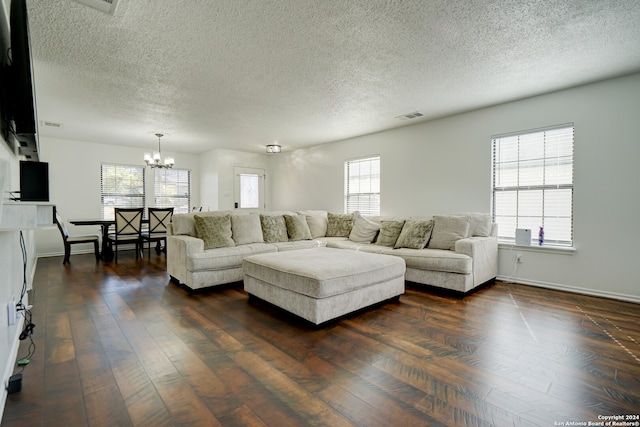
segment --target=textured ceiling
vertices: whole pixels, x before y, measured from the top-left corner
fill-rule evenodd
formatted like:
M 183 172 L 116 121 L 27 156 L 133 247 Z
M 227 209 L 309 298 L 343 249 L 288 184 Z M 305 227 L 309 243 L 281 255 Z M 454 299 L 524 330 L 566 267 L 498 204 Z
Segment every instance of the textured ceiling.
M 465 0 L 182 0 L 119 0 L 113 16 L 70 0 L 28 0 L 40 135 L 153 149 L 158 140 L 152 134 L 160 130 L 171 135 L 163 139 L 163 149 L 197 154 L 216 148 L 264 152 L 264 145 L 278 141 L 285 151 L 365 134 L 625 74 L 640 70 L 640 2 L 636 0 L 516 1 Z M 419 110 L 425 117 L 405 122 L 394 117 Z M 42 125 L 43 121 L 63 124 L 59 129 Z

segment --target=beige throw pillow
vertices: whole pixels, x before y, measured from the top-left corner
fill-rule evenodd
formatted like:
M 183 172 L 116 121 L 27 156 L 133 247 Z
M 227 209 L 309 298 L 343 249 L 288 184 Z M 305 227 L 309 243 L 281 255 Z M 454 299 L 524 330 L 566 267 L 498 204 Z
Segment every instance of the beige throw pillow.
M 476 212 L 467 214 L 470 218 L 470 225 L 469 234 L 470 236 L 489 237 L 491 234 L 492 223 L 492 219 L 491 214 L 487 213 L 474 213 Z
M 249 214 L 247 215 L 231 215 L 232 237 L 236 244 L 237 245 L 256 243 L 260 243 L 264 242 L 259 214 Z
M 329 237 L 348 237 L 352 229 L 353 225 L 354 215 L 352 214 L 340 214 L 328 213 L 328 222 L 326 236 Z
M 194 215 L 193 213 L 185 213 L 181 214 L 174 214 L 172 218 L 172 234 L 177 235 L 183 235 L 196 236 L 195 226 Z
M 390 221 L 383 220 L 381 223 L 381 229 L 375 244 L 382 246 L 394 247 L 404 225 L 405 221 Z
M 353 223 L 353 227 L 349 235 L 349 240 L 359 243 L 371 243 L 375 239 L 378 234 L 380 230 L 380 225 L 358 214 L 355 217 Z
M 222 247 L 228 247 L 235 246 L 235 242 L 232 238 L 231 220 L 229 214 L 221 216 L 205 216 L 195 215 L 194 217 L 196 236 L 204 241 L 204 249 L 210 249 Z
M 304 215 L 284 215 L 285 222 L 289 239 L 291 241 L 307 240 L 311 240 L 311 233 L 305 217 Z
M 431 238 L 428 244 L 428 248 L 437 249 L 454 250 L 456 241 L 467 237 L 468 235 L 470 219 L 468 216 L 450 216 L 436 215 L 433 217 L 434 223 Z
M 300 211 L 299 214 L 304 215 L 310 231 L 312 238 L 325 237 L 327 232 L 328 216 L 326 211 L 314 210 L 310 210 L 308 211 Z
M 433 220 L 413 220 L 411 219 L 406 221 L 398 238 L 395 244 L 394 248 L 402 248 L 423 249 L 429 240 L 433 227 Z
M 283 215 L 267 215 L 261 214 L 260 219 L 264 242 L 269 243 L 284 242 L 288 242 L 288 237 L 286 225 Z

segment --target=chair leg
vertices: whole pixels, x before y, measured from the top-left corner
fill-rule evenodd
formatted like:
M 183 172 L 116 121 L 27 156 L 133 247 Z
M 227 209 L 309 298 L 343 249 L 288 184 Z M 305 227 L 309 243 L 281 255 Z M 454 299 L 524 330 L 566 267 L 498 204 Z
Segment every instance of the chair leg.
M 99 246 L 97 239 L 95 242 L 94 240 L 94 250 L 96 261 L 97 262 L 99 262 L 100 259 Z
M 64 244 L 65 249 L 65 253 L 63 261 L 63 265 L 66 264 L 70 263 L 70 249 L 71 245 L 70 244 L 65 242 L 65 246 Z

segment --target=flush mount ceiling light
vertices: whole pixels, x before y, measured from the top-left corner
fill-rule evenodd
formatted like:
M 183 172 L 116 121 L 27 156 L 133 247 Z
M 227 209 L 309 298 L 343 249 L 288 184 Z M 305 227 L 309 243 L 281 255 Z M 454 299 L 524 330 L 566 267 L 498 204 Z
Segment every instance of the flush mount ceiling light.
M 167 157 L 162 160 L 161 149 L 161 145 L 160 140 L 164 135 L 161 133 L 156 133 L 155 136 L 158 137 L 158 151 L 152 154 L 148 152 L 144 154 L 144 160 L 147 166 L 154 168 L 172 168 L 175 162 L 173 157 Z
M 270 144 L 266 146 L 266 153 L 269 154 L 276 154 L 281 152 L 281 146 L 277 144 Z

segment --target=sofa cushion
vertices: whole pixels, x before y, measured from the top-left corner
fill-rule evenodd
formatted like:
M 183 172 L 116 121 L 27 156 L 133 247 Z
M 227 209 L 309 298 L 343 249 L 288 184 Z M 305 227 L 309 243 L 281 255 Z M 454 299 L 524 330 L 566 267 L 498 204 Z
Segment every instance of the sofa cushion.
M 311 240 L 311 233 L 305 217 L 304 215 L 283 215 L 285 222 L 289 239 L 290 241 Z
M 468 237 L 470 218 L 467 216 L 443 215 L 434 215 L 433 219 L 434 223 L 431 238 L 428 244 L 428 248 L 434 249 L 455 250 L 455 241 Z
M 325 243 L 318 240 L 297 240 L 299 241 L 280 242 L 272 243 L 272 245 L 276 247 L 279 252 L 302 249 L 308 249 L 320 247 L 326 247 Z
M 288 242 L 288 237 L 286 225 L 283 215 L 277 215 L 261 214 L 260 217 L 261 224 L 264 241 L 267 243 L 282 242 Z
M 470 256 L 446 250 L 426 249 L 412 249 L 404 248 L 396 249 L 388 247 L 373 245 L 363 245 L 357 249 L 362 252 L 366 252 L 397 256 L 404 259 L 407 268 L 425 270 L 462 274 L 471 274 L 473 269 L 473 260 Z
M 260 243 L 264 242 L 260 219 L 259 215 L 253 214 L 244 215 L 240 214 L 241 215 L 231 215 L 232 237 L 236 244 L 237 245 L 252 243 Z
M 423 249 L 429 240 L 433 227 L 433 220 L 426 220 L 409 219 L 405 223 L 399 236 L 394 246 L 396 248 L 402 248 Z
M 235 243 L 232 238 L 231 220 L 229 214 L 218 216 L 201 216 L 196 214 L 194 217 L 196 236 L 204 242 L 204 250 L 208 249 L 224 247 L 235 246 Z
M 375 239 L 378 234 L 380 229 L 380 225 L 358 214 L 359 215 L 354 215 L 353 227 L 349 235 L 349 239 L 354 242 L 363 243 L 371 243 Z
M 328 216 L 327 211 L 315 210 L 309 210 L 305 211 L 299 211 L 298 213 L 305 216 L 308 225 L 310 230 L 311 236 L 313 238 L 323 237 L 326 236 L 328 223 Z
M 223 270 L 241 267 L 244 257 L 256 254 L 272 252 L 276 252 L 277 248 L 274 245 L 265 243 L 255 243 L 232 247 L 210 249 L 200 253 L 189 254 L 186 258 L 186 267 L 188 271 L 202 271 Z
M 372 243 L 355 242 L 350 240 L 347 238 L 324 238 L 322 240 L 326 247 L 341 249 L 356 250 L 360 250 L 361 247 L 366 246 L 372 246 Z
M 381 220 L 381 229 L 375 244 L 379 246 L 383 246 L 394 247 L 399 236 L 401 232 L 405 222 L 404 220 L 399 221 L 395 221 Z
M 326 236 L 329 237 L 348 237 L 352 229 L 353 225 L 354 215 L 352 214 L 337 214 L 328 212 L 328 217 L 327 231 Z

